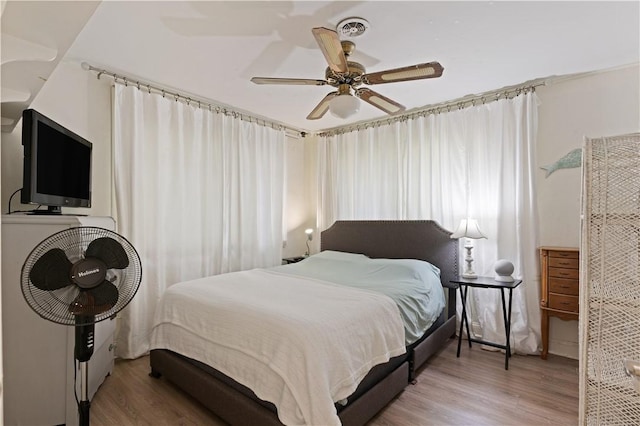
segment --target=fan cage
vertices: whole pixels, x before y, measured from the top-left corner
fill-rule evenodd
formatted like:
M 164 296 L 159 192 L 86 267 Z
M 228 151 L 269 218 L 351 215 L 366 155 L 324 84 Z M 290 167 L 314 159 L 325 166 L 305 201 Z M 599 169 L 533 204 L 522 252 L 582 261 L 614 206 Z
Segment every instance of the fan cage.
M 626 375 L 623 363 L 625 359 L 640 359 L 640 134 L 585 140 L 584 158 L 582 254 L 582 279 L 580 327 L 582 331 L 580 343 L 582 355 L 580 384 L 580 425 L 621 425 L 640 424 L 640 395 L 635 388 L 633 378 Z
M 53 234 L 45 239 L 34 248 L 25 261 L 21 273 L 21 290 L 28 305 L 41 317 L 58 324 L 78 326 L 92 324 L 112 317 L 125 307 L 133 298 L 139 287 L 142 276 L 142 271 L 140 257 L 131 243 L 124 237 L 112 231 L 97 227 L 74 227 Z M 93 241 L 103 237 L 110 238 L 118 242 L 123 248 L 129 260 L 129 265 L 123 269 L 108 269 L 106 278 L 118 289 L 118 299 L 115 305 L 109 309 L 93 316 L 75 315 L 70 311 L 70 306 L 80 293 L 79 286 L 72 285 L 53 291 L 40 290 L 31 282 L 29 274 L 37 260 L 50 250 L 56 248 L 62 249 L 72 263 L 82 259 L 89 244 Z

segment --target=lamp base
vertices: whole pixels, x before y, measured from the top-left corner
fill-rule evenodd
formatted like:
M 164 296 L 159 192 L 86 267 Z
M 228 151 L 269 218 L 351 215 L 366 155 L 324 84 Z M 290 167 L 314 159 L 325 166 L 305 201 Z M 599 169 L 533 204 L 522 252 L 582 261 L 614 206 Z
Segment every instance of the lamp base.
M 464 271 L 461 276 L 467 279 L 474 279 L 478 278 L 478 277 L 473 268 L 473 259 L 472 254 L 473 244 L 471 240 L 467 238 L 464 248 L 465 248 L 466 252 L 465 260 L 466 264 Z

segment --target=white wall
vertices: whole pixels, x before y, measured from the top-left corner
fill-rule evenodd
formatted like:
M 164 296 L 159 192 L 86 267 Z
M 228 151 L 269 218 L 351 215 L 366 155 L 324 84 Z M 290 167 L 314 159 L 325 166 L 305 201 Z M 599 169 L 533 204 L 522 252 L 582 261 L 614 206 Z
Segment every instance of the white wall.
M 309 188 L 314 188 L 309 180 L 315 173 L 310 168 L 309 156 L 313 155 L 311 146 L 312 138 L 307 137 L 296 139 L 287 137 L 286 148 L 286 174 L 285 178 L 286 192 L 285 230 L 286 234 L 283 250 L 283 257 L 291 257 L 302 256 L 307 250 L 307 237 L 304 231 L 308 228 L 314 229 L 313 238 L 309 245 L 311 253 L 317 252 L 315 245 L 319 238 L 314 219 L 315 211 L 311 207 L 311 194 Z
M 637 65 L 562 81 L 536 89 L 540 100 L 537 157 L 538 166 L 551 164 L 575 148 L 581 148 L 585 137 L 612 136 L 640 131 L 640 67 Z M 548 246 L 580 247 L 581 168 L 557 170 L 546 179 L 544 170 L 539 170 L 536 181 L 538 198 L 540 245 Z M 553 316 L 550 322 L 550 335 L 549 352 L 578 359 L 578 321 L 561 321 Z

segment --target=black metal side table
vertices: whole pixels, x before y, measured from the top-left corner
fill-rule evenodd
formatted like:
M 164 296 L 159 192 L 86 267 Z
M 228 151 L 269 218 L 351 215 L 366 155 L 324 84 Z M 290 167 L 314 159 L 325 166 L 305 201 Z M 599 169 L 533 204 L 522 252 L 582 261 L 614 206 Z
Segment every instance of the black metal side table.
M 457 357 L 461 356 L 460 355 L 463 327 L 466 331 L 469 343 L 469 347 L 472 347 L 472 342 L 483 344 L 505 350 L 505 369 L 508 370 L 508 362 L 511 355 L 510 340 L 512 301 L 512 290 L 522 283 L 522 280 L 516 280 L 513 282 L 499 282 L 490 277 L 480 277 L 473 279 L 459 277 L 455 280 L 451 280 L 451 283 L 457 286 L 460 290 L 462 306 L 462 315 L 459 333 L 457 351 Z M 466 310 L 466 298 L 469 287 L 488 288 L 499 289 L 501 293 L 503 317 L 505 326 L 505 345 L 478 339 L 472 338 L 469 329 L 469 325 Z M 505 289 L 509 291 L 508 311 L 505 299 Z
M 294 257 L 284 258 L 282 260 L 282 264 L 289 264 L 296 263 L 305 259 L 307 258 L 304 256 L 296 256 L 298 257 Z

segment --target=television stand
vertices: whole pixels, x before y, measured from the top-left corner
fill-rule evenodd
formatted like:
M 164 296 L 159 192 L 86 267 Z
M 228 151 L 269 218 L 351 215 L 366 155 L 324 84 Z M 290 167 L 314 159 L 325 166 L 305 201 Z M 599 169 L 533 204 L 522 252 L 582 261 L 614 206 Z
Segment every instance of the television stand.
M 62 215 L 62 213 L 61 206 L 48 206 L 47 210 L 38 210 L 36 209 L 31 211 L 29 214 L 40 215 Z

